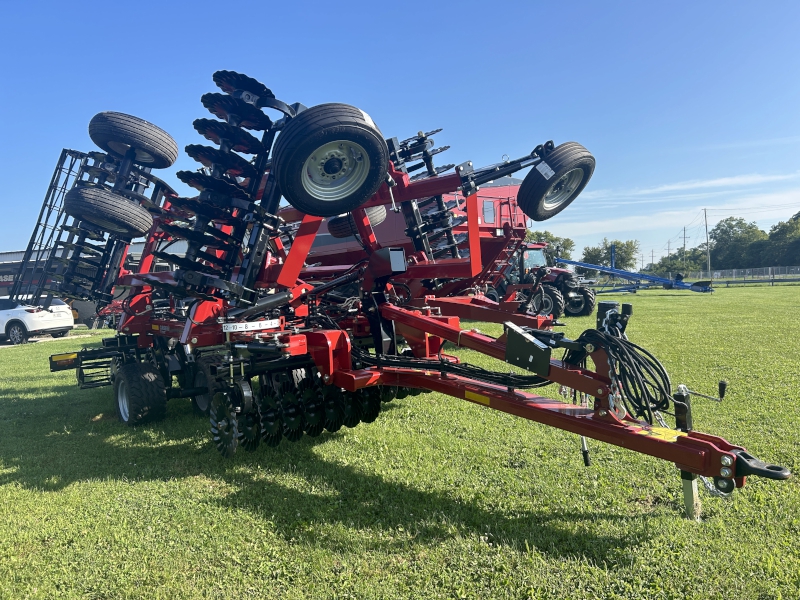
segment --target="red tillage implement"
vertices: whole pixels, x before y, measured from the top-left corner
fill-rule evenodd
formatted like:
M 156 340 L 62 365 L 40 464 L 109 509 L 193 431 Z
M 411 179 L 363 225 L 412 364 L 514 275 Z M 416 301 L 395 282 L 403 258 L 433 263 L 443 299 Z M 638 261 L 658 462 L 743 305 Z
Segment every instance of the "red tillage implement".
M 143 181 L 135 165 L 164 156 L 165 137 L 139 123 L 137 131 L 109 126 L 94 140 L 116 158 L 113 186 L 91 169 L 75 186 L 83 196 L 64 207 L 75 219 L 70 231 L 91 230 L 95 239 L 121 251 L 142 226 L 124 225 L 139 214 L 128 206 L 121 219 L 112 202 L 129 202 L 153 215 L 138 272 L 119 276 L 121 260 L 107 261 L 102 279 L 70 279 L 72 295 L 109 301 L 109 282 L 127 292 L 116 336 L 105 340 L 102 348 L 51 356 L 52 370 L 76 368 L 82 385 L 113 385 L 120 420 L 131 425 L 163 416 L 168 398 L 191 398 L 197 411 L 209 415 L 213 442 L 224 456 L 232 456 L 239 446 L 249 450 L 376 420 L 383 402 L 430 390 L 676 463 L 684 478 L 688 510 L 693 514 L 697 475 L 713 479 L 716 491 L 729 494 L 750 475 L 786 480 L 789 470 L 763 463 L 721 438 L 692 431 L 688 390 L 673 390 L 665 370 L 651 354 L 626 339 L 630 307 L 602 306 L 596 326 L 574 340 L 554 331 L 551 318 L 518 312 L 520 302 L 495 302 L 481 295 L 442 297 L 434 292 L 479 279 L 522 242 L 514 220 L 493 231 L 485 225 L 477 194 L 480 186 L 530 166 L 510 212 L 520 209 L 531 218 L 544 221 L 564 209 L 579 195 L 593 173 L 595 159 L 579 143 L 541 144 L 530 155 L 477 170 L 470 163 L 434 168 L 432 131 L 401 141 L 384 138 L 366 112 L 343 104 L 308 107 L 280 102 L 263 84 L 235 72 L 219 71 L 213 77 L 224 93 L 203 95 L 203 104 L 221 120 L 197 119 L 195 129 L 218 146 L 189 145 L 186 152 L 206 167 L 199 172 L 180 171 L 177 177 L 200 192 L 196 198 L 180 198 L 170 190 L 150 199 L 133 189 Z M 312 250 L 324 219 L 328 230 L 354 236 L 362 250 L 358 262 L 314 264 Z M 384 246 L 372 226 L 389 209 L 403 215 L 408 243 Z M 507 363 L 503 372 L 472 366 L 444 352 L 445 344 L 470 349 Z M 504 323 L 505 333 L 497 339 L 460 326 L 460 319 Z M 545 399 L 522 390 L 559 384 L 566 400 Z M 544 266 L 532 273 L 535 287 L 549 274 Z M 182 254 L 166 252 L 178 240 L 187 248 Z M 178 268 L 156 272 L 158 261 Z M 675 417 L 675 430 L 666 426 L 665 414 Z M 237 152 L 254 155 L 247 162 Z M 245 130 L 262 131 L 260 139 Z M 263 109 L 278 113 L 274 121 Z M 583 438 L 584 460 L 590 462 Z

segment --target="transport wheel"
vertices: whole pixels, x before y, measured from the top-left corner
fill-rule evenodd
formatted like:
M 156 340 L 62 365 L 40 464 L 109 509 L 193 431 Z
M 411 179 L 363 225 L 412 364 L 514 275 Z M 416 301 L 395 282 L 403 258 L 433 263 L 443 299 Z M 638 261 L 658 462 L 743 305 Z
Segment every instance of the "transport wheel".
M 273 152 L 273 164 L 281 191 L 292 206 L 307 214 L 324 217 L 330 217 L 349 212 L 362 204 L 373 195 L 384 181 L 388 166 L 388 149 L 381 133 L 368 114 L 353 106 L 332 103 L 315 106 L 302 112 L 289 121 L 278 137 Z
M 155 125 L 137 117 L 117 112 L 101 112 L 94 116 L 89 124 L 89 134 L 92 141 L 105 151 L 123 157 L 131 147 L 136 151 L 134 162 L 144 166 L 158 169 L 170 167 L 178 158 L 178 146 L 174 139 L 166 132 Z
M 71 188 L 64 198 L 64 209 L 66 213 L 76 219 L 82 220 L 102 228 L 106 231 L 130 238 L 142 236 L 152 227 L 153 221 L 151 214 L 142 206 L 134 201 L 113 193 L 106 188 L 97 186 L 83 186 Z
M 541 301 L 541 305 L 537 312 L 540 314 L 550 314 L 555 320 L 564 314 L 565 304 L 564 297 L 558 289 L 552 286 L 547 285 L 543 285 L 541 289 L 543 294 Z M 537 303 L 535 298 L 534 304 L 536 307 Z
M 192 404 L 195 414 L 203 416 L 208 415 L 213 397 L 223 387 L 211 376 L 210 367 L 218 362 L 215 357 L 209 356 L 202 356 L 196 360 L 194 379 L 193 377 L 192 387 L 206 387 L 210 390 L 204 394 L 192 397 Z
M 28 334 L 27 330 L 23 324 L 18 322 L 12 322 L 6 328 L 6 337 L 13 345 L 17 345 L 26 343 L 28 339 Z
M 327 223 L 328 231 L 332 237 L 339 239 L 349 237 L 358 234 L 358 230 L 352 214 L 342 215 L 330 218 Z M 366 208 L 365 211 L 373 228 L 385 221 L 387 214 L 386 207 L 382 205 Z
M 587 149 L 575 142 L 568 142 L 558 146 L 541 162 L 531 169 L 518 190 L 517 200 L 524 213 L 535 221 L 544 221 L 556 215 L 574 201 L 590 180 L 595 167 L 595 159 Z
M 117 414 L 120 421 L 131 427 L 144 422 L 160 419 L 165 416 L 167 400 L 165 388 L 161 375 L 155 367 L 146 363 L 129 363 L 121 366 L 117 369 L 114 381 L 114 389 L 116 401 Z

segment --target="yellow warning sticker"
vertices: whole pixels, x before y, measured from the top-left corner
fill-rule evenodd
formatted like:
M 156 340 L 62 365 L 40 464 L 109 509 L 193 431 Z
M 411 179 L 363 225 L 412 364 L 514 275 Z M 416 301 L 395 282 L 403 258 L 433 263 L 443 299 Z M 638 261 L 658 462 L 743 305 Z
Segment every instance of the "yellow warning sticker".
M 159 331 L 159 326 L 157 325 L 151 325 L 151 329 L 157 331 Z
M 668 442 L 676 442 L 679 436 L 687 436 L 687 433 L 681 431 L 660 427 L 653 427 L 651 428 L 643 428 L 636 430 L 636 433 L 650 437 L 655 437 Z
M 466 390 L 465 393 L 465 399 L 470 400 L 489 406 L 490 401 L 489 397 Z
M 59 354 L 50 356 L 53 362 L 60 362 L 69 361 L 77 359 L 77 353 L 68 353 L 66 354 Z

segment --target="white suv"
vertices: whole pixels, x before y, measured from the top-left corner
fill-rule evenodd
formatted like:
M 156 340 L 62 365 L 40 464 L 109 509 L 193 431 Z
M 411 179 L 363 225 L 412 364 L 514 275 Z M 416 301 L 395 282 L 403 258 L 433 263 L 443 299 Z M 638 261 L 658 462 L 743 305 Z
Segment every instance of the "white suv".
M 53 299 L 49 309 L 23 304 L 15 300 L 0 299 L 0 338 L 4 337 L 13 344 L 21 344 L 26 342 L 29 336 L 44 334 L 48 334 L 54 337 L 64 337 L 74 326 L 74 320 L 71 308 L 61 300 Z

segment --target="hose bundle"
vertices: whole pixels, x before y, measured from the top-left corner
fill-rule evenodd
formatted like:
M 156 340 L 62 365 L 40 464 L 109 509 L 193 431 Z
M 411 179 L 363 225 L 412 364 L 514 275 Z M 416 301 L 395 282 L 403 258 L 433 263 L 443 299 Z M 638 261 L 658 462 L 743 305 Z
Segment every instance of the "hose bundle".
M 665 412 L 673 401 L 669 376 L 661 363 L 649 352 L 619 335 L 615 335 L 592 329 L 583 332 L 577 341 L 584 345 L 590 344 L 596 348 L 602 348 L 608 356 L 610 371 L 609 376 L 619 383 L 621 399 L 628 412 L 637 418 L 644 418 L 648 423 L 653 424 L 657 412 Z M 586 352 L 571 350 L 565 353 L 564 362 L 577 365 L 582 364 L 586 358 Z

